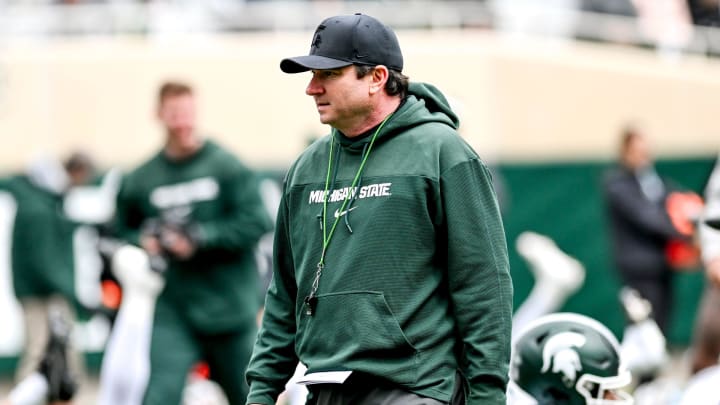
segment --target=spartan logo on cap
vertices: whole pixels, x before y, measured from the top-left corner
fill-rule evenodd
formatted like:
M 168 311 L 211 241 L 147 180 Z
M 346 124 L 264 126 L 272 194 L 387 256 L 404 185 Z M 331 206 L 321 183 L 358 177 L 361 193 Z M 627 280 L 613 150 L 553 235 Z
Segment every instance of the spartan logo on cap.
M 313 41 L 311 47 L 311 53 L 319 48 L 320 44 L 322 43 L 322 39 L 320 34 L 326 27 L 327 26 L 321 24 L 317 27 Z
M 578 372 L 582 370 L 579 354 L 574 348 L 585 346 L 586 341 L 586 337 L 581 334 L 573 332 L 563 332 L 550 337 L 547 341 L 543 349 L 543 364 L 541 372 L 546 373 L 552 364 L 552 373 L 562 373 L 562 379 L 566 386 L 572 387 L 576 380 Z

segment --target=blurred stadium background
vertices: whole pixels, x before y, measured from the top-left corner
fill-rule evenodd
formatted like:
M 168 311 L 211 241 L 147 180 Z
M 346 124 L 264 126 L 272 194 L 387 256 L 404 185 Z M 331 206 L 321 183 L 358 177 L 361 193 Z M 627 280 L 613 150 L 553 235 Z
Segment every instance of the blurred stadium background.
M 396 29 L 405 55 L 405 72 L 412 80 L 432 82 L 450 96 L 462 116 L 462 133 L 496 172 L 510 248 L 519 232 L 530 229 L 552 237 L 562 249 L 586 264 L 586 284 L 563 308 L 597 318 L 619 334 L 624 323 L 617 299 L 618 282 L 610 261 L 608 235 L 600 188 L 601 173 L 615 160 L 620 130 L 628 123 L 637 123 L 648 135 L 658 161 L 658 171 L 688 189 L 701 192 L 719 150 L 720 37 L 718 5 L 715 1 L 626 0 L 362 1 L 264 1 L 258 0 L 94 1 L 0 0 L 0 164 L 0 175 L 19 171 L 37 154 L 63 155 L 78 149 L 88 152 L 103 167 L 131 168 L 156 150 L 163 139 L 153 117 L 156 87 L 163 79 L 176 78 L 192 82 L 198 90 L 201 128 L 260 170 L 280 174 L 310 140 L 328 132 L 318 121 L 313 105 L 304 93 L 307 75 L 283 75 L 277 67 L 281 58 L 306 53 L 313 28 L 328 15 L 359 12 L 374 15 Z M 704 280 L 700 271 L 677 273 L 675 287 L 678 296 L 669 342 L 680 350 L 688 345 Z M 532 277 L 517 253 L 511 250 L 511 264 L 518 306 L 532 287 Z M 0 374 L 9 379 L 17 358 L 10 352 L 0 357 Z M 0 269 L 0 294 L 7 291 L 9 268 Z M 21 327 L 3 320 L 3 332 Z

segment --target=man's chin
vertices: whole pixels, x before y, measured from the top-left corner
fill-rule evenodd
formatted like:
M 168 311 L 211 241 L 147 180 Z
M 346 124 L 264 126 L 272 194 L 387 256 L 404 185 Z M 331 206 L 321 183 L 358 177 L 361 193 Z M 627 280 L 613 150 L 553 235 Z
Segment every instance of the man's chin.
M 328 116 L 324 114 L 320 114 L 319 116 L 319 120 L 322 124 L 331 125 L 331 127 L 334 121 Z
M 193 132 L 191 131 L 180 130 L 176 131 L 172 131 L 170 134 L 173 139 L 177 142 L 182 144 L 187 143 L 191 143 L 195 141 L 195 136 Z

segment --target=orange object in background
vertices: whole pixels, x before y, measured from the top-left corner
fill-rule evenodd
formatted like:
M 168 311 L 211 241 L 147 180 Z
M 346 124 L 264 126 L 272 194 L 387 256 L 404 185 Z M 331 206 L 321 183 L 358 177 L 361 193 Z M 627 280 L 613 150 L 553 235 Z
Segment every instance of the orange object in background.
M 120 287 L 116 282 L 110 280 L 106 280 L 101 283 L 102 299 L 102 304 L 107 308 L 115 310 L 119 309 L 121 303 L 122 297 L 122 291 Z
M 698 194 L 691 192 L 671 192 L 666 201 L 666 209 L 673 225 L 678 232 L 691 238 L 694 236 L 698 221 L 704 208 L 704 203 L 702 199 Z M 679 239 L 668 242 L 665 248 L 666 257 L 669 264 L 676 270 L 693 270 L 698 268 L 700 263 L 700 249 L 694 243 Z
M 192 376 L 197 377 L 204 379 L 209 379 L 210 375 L 210 368 L 207 362 L 203 361 L 200 361 L 192 368 L 191 373 Z
M 695 270 L 699 270 L 700 260 L 700 250 L 696 245 L 679 240 L 672 240 L 666 244 L 665 249 L 666 258 L 671 267 L 676 270 L 682 271 Z
M 691 236 L 695 233 L 696 223 L 699 219 L 704 208 L 704 203 L 701 197 L 697 194 L 693 192 L 671 192 L 666 199 L 666 210 L 676 230 L 680 233 L 686 236 Z

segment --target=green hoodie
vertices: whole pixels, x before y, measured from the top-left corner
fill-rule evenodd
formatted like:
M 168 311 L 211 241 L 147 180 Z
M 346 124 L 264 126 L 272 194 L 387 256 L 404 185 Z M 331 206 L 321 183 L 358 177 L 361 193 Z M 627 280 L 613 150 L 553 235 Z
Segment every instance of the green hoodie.
M 75 288 L 73 237 L 77 225 L 72 222 L 62 213 L 62 196 L 33 182 L 27 175 L 18 175 L 0 180 L 0 190 L 10 193 L 16 204 L 17 209 L 12 230 L 11 258 L 14 290 L 17 298 L 45 297 L 55 294 L 61 294 L 77 303 Z
M 176 308 L 195 330 L 207 333 L 218 333 L 236 329 L 254 323 L 259 304 L 260 287 L 253 250 L 261 236 L 270 229 L 271 224 L 259 195 L 256 175 L 235 157 L 212 141 L 206 140 L 204 145 L 194 156 L 181 160 L 171 160 L 161 151 L 125 177 L 118 198 L 116 224 L 119 235 L 131 243 L 138 244 L 141 230 L 148 220 L 156 220 L 178 212 L 185 214 L 187 223 L 193 228 L 197 250 L 191 259 L 183 261 L 169 259 L 169 267 L 165 273 L 166 285 L 158 300 L 159 304 Z
M 309 147 L 292 166 L 285 181 L 276 230 L 274 277 L 266 298 L 266 312 L 247 373 L 251 389 L 247 403 L 273 404 L 299 361 L 308 366 L 308 371 L 353 370 L 385 378 L 406 390 L 443 401 L 450 401 L 457 369 L 465 376 L 468 404 L 504 404 L 509 360 L 512 294 L 505 236 L 488 169 L 457 133 L 458 120 L 440 91 L 429 85 L 412 83 L 405 101 L 379 131 L 355 188 L 350 188 L 372 136 L 349 139 L 340 134 L 324 137 Z M 325 225 L 329 231 L 337 223 L 327 249 L 312 316 L 307 314 L 304 299 L 310 292 L 323 246 L 321 225 L 326 177 L 329 182 Z M 328 175 L 330 143 L 335 141 L 331 171 Z M 343 205 L 346 195 L 355 198 Z

